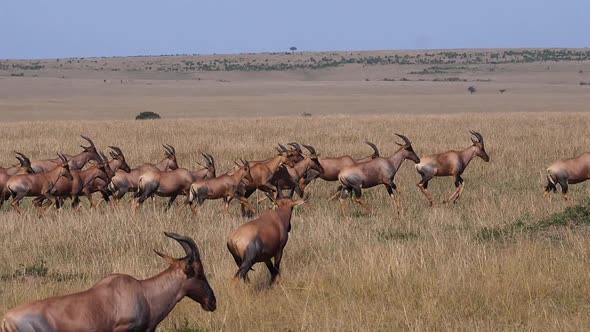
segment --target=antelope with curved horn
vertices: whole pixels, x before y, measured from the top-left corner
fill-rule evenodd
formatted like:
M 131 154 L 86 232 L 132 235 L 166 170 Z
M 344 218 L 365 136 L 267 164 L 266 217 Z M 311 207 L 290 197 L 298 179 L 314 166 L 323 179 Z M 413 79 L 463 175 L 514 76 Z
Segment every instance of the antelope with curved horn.
M 253 166 L 250 166 L 251 181 L 247 180 L 245 184 L 243 197 L 247 199 L 258 189 L 264 192 L 273 192 L 277 190 L 272 180 L 274 175 L 281 165 L 285 164 L 292 167 L 294 165 L 290 158 L 291 156 L 286 148 L 280 144 L 278 149 L 279 154 L 272 158 L 266 161 L 257 163 Z M 242 214 L 249 217 L 253 216 L 252 211 L 247 211 L 244 209 L 245 205 L 242 205 Z
M 338 173 L 344 168 L 355 164 L 367 162 L 380 156 L 378 148 L 373 143 L 366 141 L 365 144 L 369 145 L 373 150 L 373 154 L 363 158 L 355 159 L 350 156 L 346 155 L 338 157 L 326 158 L 319 158 L 319 159 L 324 171 L 321 173 L 315 171 L 311 171 L 307 173 L 305 178 L 300 185 L 303 189 L 310 183 L 318 177 L 326 181 L 338 181 Z
M 260 262 L 265 263 L 271 275 L 270 285 L 277 282 L 280 277 L 280 265 L 285 245 L 286 246 L 291 228 L 292 208 L 305 202 L 302 198 L 294 199 L 282 198 L 280 192 L 277 192 L 278 196 L 275 200 L 271 194 L 266 193 L 267 197 L 276 205 L 276 209 L 269 209 L 262 213 L 258 218 L 243 224 L 232 231 L 228 237 L 227 243 L 227 247 L 234 259 L 238 269 L 234 277 L 234 284 L 240 279 L 248 280 L 247 274 L 254 264 Z M 274 263 L 271 261 L 274 257 Z
M 125 172 L 121 170 L 117 171 L 108 186 L 109 191 L 113 193 L 113 196 L 117 202 L 128 192 L 136 192 L 138 187 L 139 177 L 144 173 L 150 171 L 165 171 L 174 170 L 178 168 L 175 148 L 169 145 L 162 145 L 165 150 L 165 158 L 156 164 L 147 163 L 133 169 L 129 172 Z
M 186 257 L 176 259 L 154 250 L 156 254 L 165 260 L 169 267 L 157 275 L 141 281 L 125 274 L 113 274 L 101 280 L 88 290 L 73 294 L 48 298 L 23 304 L 7 312 L 2 321 L 2 332 L 42 331 L 47 332 L 108 331 L 155 331 L 160 322 L 170 313 L 178 302 L 187 297 L 200 304 L 203 310 L 211 312 L 216 310 L 216 298 L 206 277 L 198 248 L 193 239 L 173 233 L 164 232 L 166 236 L 177 241 L 185 251 Z
M 51 171 L 38 173 L 15 175 L 8 179 L 6 186 L 12 197 L 13 198 L 10 204 L 19 214 L 22 213 L 19 203 L 25 196 L 43 196 L 54 204 L 56 200 L 52 193 L 56 183 L 62 176 L 69 180 L 73 179 L 71 172 L 70 172 L 68 160 L 63 154 L 58 154 L 62 162 L 62 163 Z
M 110 168 L 108 163 L 108 159 L 104 154 L 100 153 L 96 159 L 98 163 L 96 166 L 90 167 L 83 170 L 70 170 L 73 179 L 68 179 L 60 177 L 54 186 L 51 192 L 53 196 L 58 197 L 56 204 L 56 208 L 60 209 L 63 204 L 63 199 L 68 198 L 72 198 L 72 208 L 78 210 L 80 206 L 79 198 L 83 195 L 87 198 L 91 205 L 93 207 L 92 193 L 88 190 L 88 186 L 96 179 L 100 179 L 104 182 L 109 182 L 114 174 Z M 41 206 L 46 196 L 40 196 L 33 200 L 36 206 Z
M 10 194 L 6 186 L 7 183 L 11 176 L 22 174 L 28 174 L 35 173 L 31 167 L 31 163 L 28 157 L 21 153 L 15 151 L 16 157 L 20 164 L 19 166 L 12 166 L 14 167 L 0 169 L 0 207 L 2 206 L 4 201 L 10 197 Z
M 344 202 L 346 197 L 350 194 L 354 194 L 354 201 L 358 203 L 369 212 L 371 210 L 369 206 L 362 197 L 362 188 L 370 188 L 379 185 L 384 185 L 399 213 L 401 208 L 399 200 L 399 192 L 394 182 L 394 178 L 403 161 L 407 159 L 419 164 L 420 159 L 416 154 L 409 140 L 406 136 L 399 134 L 395 134 L 404 141 L 404 144 L 396 143 L 401 147 L 395 153 L 388 158 L 378 157 L 366 162 L 357 164 L 343 168 L 338 175 L 339 180 L 341 184 L 340 201 L 341 212 L 345 214 Z M 395 190 L 397 195 L 393 194 Z
M 590 152 L 586 152 L 576 157 L 560 159 L 551 164 L 546 170 L 547 184 L 544 191 L 544 198 L 552 191 L 557 192 L 557 184 L 559 184 L 562 192 L 562 196 L 565 200 L 569 199 L 568 194 L 569 184 L 576 184 L 590 179 Z
M 200 169 L 195 171 L 190 171 L 183 168 L 179 168 L 169 171 L 148 171 L 140 176 L 138 184 L 138 190 L 135 196 L 137 199 L 136 209 L 149 197 L 157 196 L 170 198 L 166 208 L 168 210 L 176 199 L 178 195 L 187 195 L 190 188 L 191 184 L 197 180 L 201 180 L 215 177 L 214 161 L 210 155 L 202 154 L 207 161 L 207 168 Z
M 443 153 L 423 157 L 421 162 L 415 166 L 418 173 L 421 175 L 422 179 L 417 185 L 428 200 L 431 207 L 434 201 L 433 197 L 427 189 L 429 181 L 434 177 L 451 176 L 455 178 L 455 185 L 456 189 L 450 197 L 442 202 L 446 203 L 452 200 L 455 204 L 460 197 L 464 189 L 464 181 L 461 176 L 472 159 L 476 156 L 482 158 L 485 162 L 489 162 L 489 157 L 484 147 L 484 141 L 483 137 L 480 133 L 470 130 L 472 145 L 461 151 L 450 151 Z
M 109 197 L 111 193 L 107 186 L 116 172 L 120 170 L 128 174 L 131 170 L 127 163 L 124 155 L 122 150 L 118 147 L 114 146 L 108 146 L 112 150 L 110 153 L 112 160 L 108 164 L 108 166 L 113 173 L 113 176 L 109 177 L 108 180 L 103 178 L 99 177 L 94 180 L 84 189 L 86 197 L 90 197 L 89 200 L 92 209 L 95 207 L 94 201 L 90 199 L 92 194 L 96 192 L 100 192 L 102 197 L 97 204 L 98 206 L 103 199 L 107 203 L 111 201 Z
M 96 157 L 98 152 L 92 140 L 84 135 L 80 136 L 90 144 L 89 146 L 81 146 L 83 150 L 82 152 L 74 156 L 67 155 L 63 154 L 69 161 L 69 165 L 70 169 L 75 170 L 79 170 L 83 168 L 89 161 L 94 160 L 96 161 Z M 41 160 L 32 161 L 31 165 L 33 169 L 36 173 L 43 172 L 48 172 L 61 165 L 61 161 L 60 157 L 55 159 L 51 159 Z
M 313 170 L 321 174 L 324 170 L 318 158 L 316 151 L 312 146 L 303 144 L 304 147 L 308 150 L 310 154 L 304 157 L 304 159 L 296 163 L 291 167 L 287 165 L 282 165 L 272 178 L 271 182 L 274 183 L 278 191 L 285 189 L 290 189 L 290 197 L 293 197 L 295 192 L 302 198 L 304 198 L 304 188 L 303 181 L 305 180 L 305 176 L 308 171 Z
M 214 178 L 216 177 L 216 168 L 214 159 L 211 154 L 200 153 L 206 159 L 206 164 L 204 165 L 197 162 L 198 165 L 203 168 L 193 171 L 189 171 L 195 180 Z
M 188 196 L 181 208 L 185 205 L 189 205 L 194 215 L 198 215 L 199 207 L 203 204 L 205 200 L 218 199 L 223 198 L 226 212 L 229 207 L 230 199 L 237 199 L 247 211 L 254 211 L 249 201 L 242 195 L 244 184 L 244 180 L 251 182 L 252 178 L 248 161 L 242 160 L 243 164 L 239 169 L 214 178 L 198 180 L 191 184 Z

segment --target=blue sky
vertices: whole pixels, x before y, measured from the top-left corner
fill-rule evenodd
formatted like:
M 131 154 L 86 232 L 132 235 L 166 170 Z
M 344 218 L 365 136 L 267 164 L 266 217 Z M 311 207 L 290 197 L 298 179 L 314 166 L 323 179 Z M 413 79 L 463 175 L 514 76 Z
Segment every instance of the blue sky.
M 235 0 L 172 0 L 168 1 L 106 0 L 97 1 L 75 0 L 2 0 L 0 4 L 0 58 L 40 58 L 192 53 L 202 54 L 283 51 L 294 45 L 300 50 L 364 50 L 387 49 L 530 47 L 590 47 L 590 0 L 497 0 L 493 1 L 471 0 L 408 0 L 404 1 L 370 0 L 361 1 L 305 0 L 292 1 L 266 0 L 243 1 Z

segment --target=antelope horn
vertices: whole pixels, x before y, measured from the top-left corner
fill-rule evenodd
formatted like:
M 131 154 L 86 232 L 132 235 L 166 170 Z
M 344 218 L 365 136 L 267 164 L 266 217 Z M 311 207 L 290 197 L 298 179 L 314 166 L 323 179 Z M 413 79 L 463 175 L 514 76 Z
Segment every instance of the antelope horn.
M 398 133 L 394 134 L 397 135 L 399 137 L 404 141 L 405 145 L 410 146 L 411 144 L 410 140 L 405 136 L 401 134 L 396 134 Z
M 181 245 L 190 261 L 200 260 L 200 256 L 198 248 L 196 244 L 192 238 L 186 236 L 182 236 L 172 232 L 163 232 L 166 236 L 175 240 Z
M 278 146 L 280 147 L 282 153 L 283 152 L 288 152 L 287 148 L 281 144 L 279 142 Z
M 61 159 L 63 163 L 67 163 L 68 161 L 66 157 L 62 154 L 59 152 L 57 153 L 59 158 Z
M 116 159 L 118 156 L 115 152 L 111 151 L 109 151 L 109 155 L 114 159 Z
M 162 147 L 166 150 L 167 154 L 168 155 L 172 155 L 173 153 L 171 149 L 166 145 L 164 144 L 162 144 Z
M 213 156 L 211 154 L 207 154 L 207 157 L 208 155 L 210 161 L 213 166 L 215 166 L 215 162 Z
M 171 152 L 174 156 L 176 152 L 174 147 L 168 144 L 166 144 L 171 151 Z
M 376 145 L 375 144 L 368 141 L 365 141 L 365 143 L 371 147 L 374 151 L 373 155 L 377 157 L 380 156 L 379 150 L 378 149 Z
M 302 153 L 302 150 L 300 145 L 296 142 L 290 142 L 292 143 L 288 143 L 288 145 L 292 146 L 298 153 Z
M 469 130 L 470 133 L 476 137 L 479 143 L 483 144 L 483 136 L 478 132 L 471 130 Z
M 315 148 L 310 145 L 302 144 L 311 154 L 316 155 L 316 152 Z
M 14 153 L 21 157 L 23 160 L 30 164 L 30 159 L 28 157 L 21 153 L 16 151 L 14 151 Z
M 90 147 L 95 147 L 94 143 L 93 142 L 89 137 L 82 135 L 81 134 L 81 138 L 82 138 L 90 143 Z
M 102 152 L 100 152 L 100 155 L 102 159 L 102 163 L 107 163 L 108 161 L 108 157 L 106 157 L 106 155 Z
M 14 157 L 19 161 L 21 167 L 24 166 L 25 162 L 23 159 L 18 156 Z
M 116 154 L 120 155 L 124 155 L 123 154 L 122 150 L 119 147 L 115 146 L 110 146 L 108 147 L 116 152 Z

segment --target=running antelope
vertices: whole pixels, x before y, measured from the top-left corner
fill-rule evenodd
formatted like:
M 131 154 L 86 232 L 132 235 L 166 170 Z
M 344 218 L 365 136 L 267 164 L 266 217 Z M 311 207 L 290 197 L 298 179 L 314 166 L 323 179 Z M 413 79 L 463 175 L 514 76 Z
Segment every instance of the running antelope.
M 354 201 L 370 212 L 371 208 L 362 197 L 362 188 L 371 188 L 381 184 L 384 185 L 392 201 L 395 205 L 399 214 L 401 207 L 399 199 L 399 192 L 394 182 L 394 178 L 403 161 L 407 159 L 420 164 L 420 159 L 416 154 L 409 140 L 406 136 L 399 134 L 395 134 L 404 141 L 405 144 L 395 143 L 401 147 L 392 155 L 389 158 L 377 157 L 365 162 L 356 164 L 343 168 L 337 176 L 341 184 L 339 188 L 340 196 L 340 207 L 343 214 L 345 214 L 345 208 L 344 203 L 347 196 L 354 194 Z M 393 194 L 395 190 L 397 195 Z
M 57 197 L 56 204 L 57 210 L 63 206 L 63 200 L 71 197 L 72 201 L 71 207 L 76 210 L 78 210 L 80 206 L 80 196 L 84 195 L 93 206 L 92 193 L 88 190 L 88 186 L 96 179 L 100 179 L 105 182 L 109 182 L 114 174 L 109 166 L 107 157 L 101 153 L 96 158 L 98 164 L 83 170 L 70 170 L 72 178 L 70 179 L 60 177 L 54 185 L 53 189 L 51 191 L 52 196 Z M 40 196 L 33 200 L 33 201 L 36 206 L 41 206 L 46 198 L 45 196 Z
M 304 159 L 296 163 L 291 167 L 283 164 L 275 174 L 271 182 L 275 183 L 278 191 L 285 189 L 289 189 L 290 193 L 289 197 L 293 197 L 294 193 L 297 193 L 299 197 L 304 198 L 304 187 L 303 182 L 308 171 L 313 170 L 320 174 L 324 171 L 317 154 L 315 148 L 309 145 L 303 145 L 308 150 L 310 154 L 304 157 Z
M 92 209 L 96 206 L 91 198 L 93 193 L 100 192 L 102 196 L 101 200 L 99 200 L 98 205 L 103 200 L 108 203 L 110 201 L 109 197 L 111 193 L 108 188 L 108 184 L 111 182 L 112 176 L 107 179 L 99 177 L 92 181 L 89 185 L 84 188 L 85 194 L 89 201 Z M 120 170 L 128 174 L 131 170 L 127 163 L 124 155 L 122 150 L 118 147 L 114 146 L 110 146 L 108 147 L 114 151 L 109 151 L 112 159 L 108 164 L 108 166 L 114 175 L 119 170 Z
M 248 280 L 247 274 L 254 264 L 260 262 L 265 263 L 271 275 L 270 285 L 277 282 L 280 277 L 280 265 L 285 245 L 286 246 L 291 228 L 292 208 L 305 202 L 300 198 L 296 199 L 282 198 L 279 190 L 276 200 L 271 194 L 267 193 L 267 197 L 273 201 L 277 209 L 269 209 L 262 213 L 258 218 L 241 225 L 232 231 L 229 236 L 227 242 L 227 247 L 234 259 L 238 269 L 234 277 L 234 285 L 239 279 Z M 274 257 L 274 263 L 270 260 Z
M 363 158 L 355 159 L 348 155 L 338 157 L 326 158 L 319 158 L 320 163 L 322 166 L 324 171 L 321 173 L 313 171 L 308 172 L 302 184 L 303 188 L 306 186 L 318 177 L 326 181 L 338 181 L 338 174 L 343 168 L 354 165 L 354 164 L 366 162 L 379 157 L 379 151 L 375 144 L 368 142 L 364 142 L 373 149 L 373 154 Z
M 126 274 L 113 274 L 101 280 L 88 290 L 78 293 L 44 299 L 23 304 L 7 312 L 2 321 L 1 332 L 36 331 L 42 332 L 111 331 L 155 331 L 160 322 L 172 311 L 176 304 L 186 297 L 198 302 L 205 311 L 216 311 L 216 298 L 206 278 L 198 248 L 193 239 L 173 233 L 164 232 L 166 236 L 177 241 L 185 251 L 186 257 L 176 259 L 156 251 L 155 252 L 166 261 L 169 267 L 154 277 L 140 281 Z
M 244 180 L 251 182 L 252 178 L 248 161 L 242 160 L 243 166 L 236 163 L 239 167 L 238 169 L 214 178 L 198 180 L 191 184 L 187 198 L 181 207 L 185 205 L 189 205 L 194 215 L 198 215 L 199 207 L 203 204 L 205 200 L 212 199 L 218 199 L 223 198 L 226 212 L 228 210 L 231 199 L 237 199 L 247 211 L 254 211 L 248 200 L 243 195 Z
M 89 161 L 94 160 L 96 161 L 96 157 L 98 152 L 92 140 L 85 136 L 81 135 L 82 138 L 91 144 L 88 146 L 81 146 L 83 150 L 82 152 L 74 156 L 67 155 L 63 154 L 69 161 L 69 165 L 70 169 L 75 170 L 79 170 L 83 168 Z M 33 170 L 37 173 L 42 172 L 48 172 L 61 165 L 61 158 L 52 159 L 40 160 L 32 161 L 32 166 Z
M 202 154 L 207 161 L 208 167 L 194 171 L 190 171 L 183 168 L 179 168 L 169 171 L 157 171 L 151 170 L 141 175 L 139 179 L 138 190 L 135 196 L 137 197 L 136 209 L 149 197 L 156 195 L 162 197 L 170 197 L 166 209 L 169 209 L 176 199 L 178 195 L 187 195 L 190 188 L 191 184 L 197 180 L 201 180 L 215 177 L 215 171 L 212 157 Z
M 569 184 L 576 184 L 590 179 L 590 152 L 586 152 L 573 158 L 560 159 L 551 164 L 546 171 L 547 180 L 548 182 L 544 192 L 544 196 L 545 198 L 550 191 L 557 192 L 557 184 L 561 185 L 562 196 L 566 201 L 568 198 L 568 194 Z
M 169 145 L 162 145 L 165 150 L 165 158 L 156 164 L 147 163 L 133 169 L 129 172 L 125 172 L 121 170 L 117 171 L 109 184 L 108 188 L 113 194 L 113 196 L 117 202 L 128 192 L 133 192 L 137 191 L 139 179 L 140 176 L 144 173 L 151 170 L 158 170 L 163 171 L 174 170 L 178 168 L 175 148 Z
M 19 161 L 20 165 L 8 168 L 4 168 L 0 169 L 0 207 L 2 206 L 4 201 L 10 197 L 10 193 L 7 189 L 6 185 L 11 176 L 22 174 L 29 174 L 34 173 L 31 167 L 31 163 L 28 157 L 23 154 L 19 152 L 15 152 L 17 161 Z
M 477 156 L 481 158 L 486 162 L 489 162 L 489 157 L 484 147 L 484 141 L 483 137 L 480 133 L 470 130 L 472 145 L 461 151 L 450 151 L 443 153 L 423 157 L 420 163 L 416 165 L 417 172 L 421 175 L 422 179 L 417 185 L 429 201 L 431 207 L 434 201 L 433 197 L 427 189 L 429 181 L 434 177 L 451 176 L 455 178 L 455 185 L 456 189 L 450 197 L 442 202 L 447 203 L 452 200 L 455 204 L 460 197 L 464 189 L 464 181 L 461 176 L 472 159 Z
M 53 203 L 57 202 L 52 193 L 56 183 L 62 176 L 69 180 L 73 179 L 71 172 L 70 172 L 68 160 L 63 154 L 57 154 L 62 161 L 60 165 L 49 172 L 45 172 L 30 174 L 15 175 L 8 179 L 6 186 L 12 198 L 13 198 L 10 204 L 19 214 L 22 213 L 19 203 L 25 196 L 43 196 Z

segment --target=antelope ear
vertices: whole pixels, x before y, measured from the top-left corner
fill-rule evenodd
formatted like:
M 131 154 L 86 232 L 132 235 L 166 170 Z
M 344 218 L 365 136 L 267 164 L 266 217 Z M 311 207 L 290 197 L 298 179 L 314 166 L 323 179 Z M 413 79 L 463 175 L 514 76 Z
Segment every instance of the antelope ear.
M 174 264 L 176 260 L 170 256 L 169 256 L 158 251 L 154 249 L 152 250 L 159 256 L 165 260 L 169 265 L 173 265 Z

